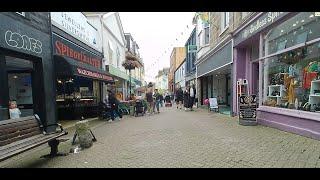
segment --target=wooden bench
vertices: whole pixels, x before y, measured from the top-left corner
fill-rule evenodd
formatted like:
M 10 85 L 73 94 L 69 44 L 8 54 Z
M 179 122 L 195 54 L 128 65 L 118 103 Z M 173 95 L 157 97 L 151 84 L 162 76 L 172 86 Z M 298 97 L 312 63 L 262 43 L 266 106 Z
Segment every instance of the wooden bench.
M 58 154 L 58 147 L 59 141 L 57 138 L 68 134 L 62 127 L 60 124 L 54 124 L 54 126 L 59 126 L 61 130 L 51 133 L 46 133 L 40 119 L 37 115 L 32 116 L 24 117 L 17 119 L 12 119 L 0 121 L 0 162 L 19 154 L 32 149 L 46 143 L 48 143 L 51 148 L 51 152 L 47 156 L 52 157 L 63 154 Z

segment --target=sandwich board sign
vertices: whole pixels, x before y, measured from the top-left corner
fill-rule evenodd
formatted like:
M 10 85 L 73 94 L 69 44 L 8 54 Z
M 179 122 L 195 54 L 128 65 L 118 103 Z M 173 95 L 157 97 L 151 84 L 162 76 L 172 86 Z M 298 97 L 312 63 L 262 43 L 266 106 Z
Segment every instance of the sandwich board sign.
M 257 103 L 257 99 L 256 95 L 241 95 L 239 98 L 239 124 L 242 125 L 256 125 L 257 123 L 256 115 Z

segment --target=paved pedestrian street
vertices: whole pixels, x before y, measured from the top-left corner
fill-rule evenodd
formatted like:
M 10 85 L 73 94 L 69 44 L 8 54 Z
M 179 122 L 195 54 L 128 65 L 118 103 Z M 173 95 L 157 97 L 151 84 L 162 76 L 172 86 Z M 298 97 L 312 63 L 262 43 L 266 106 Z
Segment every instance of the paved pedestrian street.
M 59 167 L 63 168 L 68 167 L 88 167 L 92 168 L 107 167 L 118 167 L 122 168 L 131 167 L 145 167 L 149 168 L 156 167 L 218 167 L 236 168 L 259 167 L 320 167 L 320 142 L 316 140 L 289 133 L 275 129 L 262 126 L 240 126 L 237 121 L 237 118 L 232 118 L 228 116 L 199 109 L 192 112 L 186 112 L 183 110 L 179 110 L 174 107 L 168 108 L 163 107 L 160 114 L 148 115 L 141 117 L 125 117 L 120 121 L 110 123 L 99 120 L 92 128 L 98 140 L 91 148 L 83 150 L 78 153 L 51 159 L 44 159 L 39 157 L 49 152 L 48 148 L 43 149 L 33 153 L 19 156 L 12 159 L 2 167 Z M 68 152 L 71 146 L 71 141 L 62 143 L 59 148 L 63 151 Z M 73 133 L 71 131 L 68 136 L 72 137 Z

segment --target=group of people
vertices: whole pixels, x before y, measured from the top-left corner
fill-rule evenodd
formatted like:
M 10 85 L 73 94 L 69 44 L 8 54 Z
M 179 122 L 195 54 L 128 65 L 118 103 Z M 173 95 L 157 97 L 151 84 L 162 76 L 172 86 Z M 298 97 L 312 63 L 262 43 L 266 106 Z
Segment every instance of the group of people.
M 185 110 L 193 110 L 193 106 L 195 102 L 196 98 L 196 89 L 194 85 L 190 85 L 192 86 L 187 86 L 185 90 L 183 91 L 181 87 L 182 86 L 179 86 L 176 92 L 175 97 L 177 98 L 175 98 L 177 106 L 177 109 L 182 109 L 183 106 Z
M 163 99 L 164 101 L 163 95 L 159 93 L 158 89 L 154 89 L 154 93 L 152 87 L 148 87 L 146 95 L 146 100 L 148 104 L 148 113 L 150 114 L 154 114 L 155 112 L 155 108 L 157 111 L 157 113 L 160 113 L 160 106 L 163 107 Z

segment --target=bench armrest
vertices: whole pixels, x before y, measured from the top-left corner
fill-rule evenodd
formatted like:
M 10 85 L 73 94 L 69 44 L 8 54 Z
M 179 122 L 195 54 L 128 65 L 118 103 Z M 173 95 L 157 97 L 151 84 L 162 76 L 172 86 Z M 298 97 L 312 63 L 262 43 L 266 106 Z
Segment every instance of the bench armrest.
M 45 127 L 54 126 L 59 126 L 60 130 L 60 132 L 64 132 L 64 130 L 61 124 L 57 123 L 49 125 L 48 125 Z

